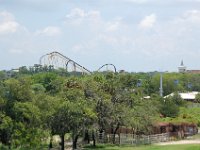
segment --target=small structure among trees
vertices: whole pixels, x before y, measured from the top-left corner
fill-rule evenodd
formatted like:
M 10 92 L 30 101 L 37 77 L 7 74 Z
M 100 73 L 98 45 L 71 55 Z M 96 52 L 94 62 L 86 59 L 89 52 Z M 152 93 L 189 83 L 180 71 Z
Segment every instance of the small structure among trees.
M 191 91 L 193 92 L 184 92 L 172 93 L 164 97 L 165 98 L 173 97 L 176 93 L 177 94 L 181 97 L 180 98 L 187 101 L 198 102 L 198 97 L 197 97 L 200 93 L 196 91 Z
M 156 134 L 169 133 L 171 137 L 172 136 L 176 138 L 185 138 L 185 137 L 194 135 L 198 133 L 198 128 L 196 124 L 192 123 L 174 123 L 164 122 L 160 122 L 156 124 L 155 124 L 153 133 Z

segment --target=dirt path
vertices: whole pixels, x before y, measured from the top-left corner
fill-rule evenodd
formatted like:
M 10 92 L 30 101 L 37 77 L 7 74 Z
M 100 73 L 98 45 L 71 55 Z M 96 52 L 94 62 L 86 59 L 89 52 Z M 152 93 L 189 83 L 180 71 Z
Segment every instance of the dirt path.
M 157 143 L 156 145 L 172 145 L 185 144 L 200 144 L 200 139 L 195 139 L 197 140 L 185 140 L 177 141 L 173 141 L 161 143 Z

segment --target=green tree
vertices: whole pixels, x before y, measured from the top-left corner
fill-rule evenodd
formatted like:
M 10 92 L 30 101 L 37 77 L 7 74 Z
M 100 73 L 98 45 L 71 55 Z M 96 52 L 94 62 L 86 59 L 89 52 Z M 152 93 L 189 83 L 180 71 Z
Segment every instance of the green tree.
M 173 118 L 177 117 L 179 112 L 179 108 L 176 104 L 174 100 L 172 98 L 168 98 L 163 100 L 162 99 L 160 111 L 162 115 L 164 115 L 166 117 L 173 117 Z
M 10 117 L 5 115 L 5 114 L 1 112 L 0 115 L 0 141 L 4 144 L 9 146 L 9 150 L 11 148 L 12 136 L 13 128 L 14 124 L 13 126 L 13 121 Z
M 195 97 L 195 101 L 199 103 L 200 103 L 200 94 L 198 93 Z
M 38 107 L 36 106 L 31 102 L 16 102 L 13 108 L 14 114 L 13 118 L 14 118 L 15 123 L 13 139 L 14 145 L 18 146 L 18 144 L 26 145 L 29 144 L 28 146 L 31 147 L 35 147 L 39 146 L 42 142 L 42 137 L 40 136 L 44 134 L 40 128 L 42 122 L 41 121 L 41 113 Z

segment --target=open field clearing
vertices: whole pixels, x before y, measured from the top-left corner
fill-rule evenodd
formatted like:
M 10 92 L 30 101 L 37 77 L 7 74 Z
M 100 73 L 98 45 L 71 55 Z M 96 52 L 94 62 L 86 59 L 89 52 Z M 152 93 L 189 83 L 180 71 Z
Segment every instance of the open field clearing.
M 83 150 L 87 150 L 93 149 L 102 150 L 200 150 L 200 144 L 189 144 L 185 145 L 186 144 L 182 145 L 163 145 L 165 146 L 157 145 L 152 145 L 142 146 L 136 147 L 122 146 L 118 147 L 120 146 L 104 145 L 97 146 L 97 148 L 92 148 L 92 147 L 90 148 L 88 147 Z
M 192 144 L 199 144 L 200 147 L 200 140 L 196 140 L 198 139 L 194 140 L 188 140 L 174 141 L 161 143 L 155 144 L 158 145 L 179 145 Z

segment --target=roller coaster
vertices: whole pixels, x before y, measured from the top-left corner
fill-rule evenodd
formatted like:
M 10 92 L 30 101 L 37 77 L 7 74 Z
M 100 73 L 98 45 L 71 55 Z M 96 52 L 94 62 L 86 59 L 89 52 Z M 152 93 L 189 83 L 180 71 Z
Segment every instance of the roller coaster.
M 54 51 L 55 52 L 48 53 L 40 57 L 39 64 L 42 66 L 53 66 L 54 69 L 63 68 L 67 70 L 67 72 L 81 72 L 83 74 L 92 74 L 92 72 L 84 67 L 73 60 L 69 58 L 58 52 Z M 106 64 L 102 66 L 96 71 L 98 72 L 102 71 L 105 67 L 106 69 L 106 71 L 112 71 L 116 73 L 116 67 L 112 64 Z M 113 69 L 110 69 L 110 65 L 111 67 Z
M 117 72 L 116 67 L 112 64 L 104 64 L 104 65 L 100 67 L 97 71 L 99 72 L 101 69 L 106 67 L 106 71 L 111 71 L 113 70 L 108 68 L 110 68 L 110 65 L 114 70 L 115 74 Z

